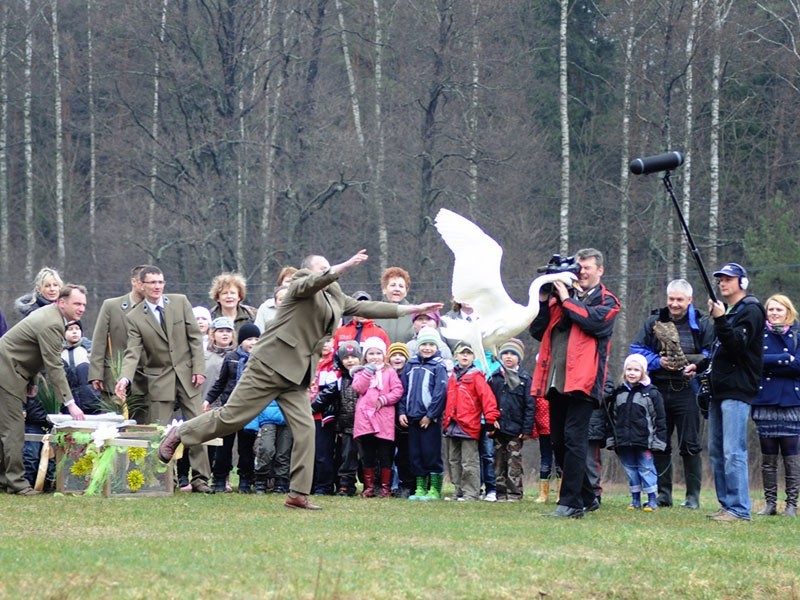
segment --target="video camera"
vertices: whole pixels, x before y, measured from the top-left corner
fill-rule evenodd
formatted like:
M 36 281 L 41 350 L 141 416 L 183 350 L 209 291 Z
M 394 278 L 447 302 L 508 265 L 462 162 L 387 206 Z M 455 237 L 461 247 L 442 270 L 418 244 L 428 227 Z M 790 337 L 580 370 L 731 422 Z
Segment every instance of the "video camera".
M 538 273 L 550 274 L 566 272 L 574 274 L 576 277 L 580 275 L 581 269 L 581 265 L 576 260 L 574 256 L 563 257 L 559 254 L 553 254 L 548 264 L 536 269 Z M 553 292 L 553 283 L 548 283 L 541 287 L 541 292 L 549 294 Z

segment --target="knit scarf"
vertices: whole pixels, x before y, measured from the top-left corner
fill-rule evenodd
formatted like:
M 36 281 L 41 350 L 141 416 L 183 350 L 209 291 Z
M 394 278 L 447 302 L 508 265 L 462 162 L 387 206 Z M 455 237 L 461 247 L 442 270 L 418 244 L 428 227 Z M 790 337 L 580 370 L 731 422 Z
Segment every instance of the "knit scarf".
M 790 324 L 774 324 L 767 321 L 765 326 L 773 333 L 782 335 L 787 333 L 790 328 Z

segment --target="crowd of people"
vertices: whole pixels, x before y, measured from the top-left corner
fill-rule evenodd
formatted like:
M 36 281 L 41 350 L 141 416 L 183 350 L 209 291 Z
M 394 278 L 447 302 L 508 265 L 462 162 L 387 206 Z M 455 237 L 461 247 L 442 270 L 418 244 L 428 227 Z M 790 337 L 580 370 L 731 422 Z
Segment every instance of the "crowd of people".
M 0 490 L 33 496 L 38 473 L 46 471 L 45 486 L 53 480 L 53 464 L 40 465 L 40 445 L 23 435 L 49 431 L 48 411 L 61 410 L 78 420 L 120 405 L 138 422 L 168 425 L 176 416 L 184 422 L 169 429 L 157 452 L 168 463 L 181 443 L 189 449 L 175 471 L 182 491 L 203 493 L 230 493 L 235 457 L 239 493 L 282 493 L 288 508 L 318 510 L 310 494 L 432 500 L 516 502 L 524 497 L 522 451 L 525 440 L 538 437 L 541 461 L 537 502 L 548 502 L 553 480 L 558 498 L 552 517 L 579 518 L 602 507 L 601 447 L 615 451 L 628 477 L 632 510 L 653 511 L 673 505 L 673 438 L 675 434 L 687 492 L 681 508 L 699 509 L 703 469 L 701 435 L 704 418 L 708 421 L 708 452 L 720 509 L 708 517 L 721 523 L 751 520 L 747 443 L 748 419 L 753 418 L 760 439 L 765 506 L 760 515 L 777 515 L 780 457 L 784 465 L 786 498 L 783 514 L 795 517 L 800 486 L 800 377 L 797 312 L 788 296 L 773 294 L 763 306 L 749 291 L 744 267 L 731 262 L 715 272 L 721 299 L 708 303 L 708 317 L 694 305 L 691 283 L 677 278 L 666 287 L 666 306 L 652 312 L 632 341 L 618 381 L 611 378 L 608 358 L 619 302 L 603 283 L 603 254 L 589 247 L 574 255 L 580 271 L 573 288 L 559 281 L 539 293 L 540 309 L 528 332 L 539 344 L 532 371 L 525 369 L 525 342 L 513 337 L 480 357 L 466 340 L 443 338 L 442 319 L 481 319 L 468 304 L 454 302 L 446 316 L 441 303 L 410 304 L 411 277 L 406 270 L 392 266 L 382 274 L 380 302 L 361 290 L 347 296 L 337 281 L 368 258 L 363 250 L 336 266 L 316 254 L 280 271 L 273 295 L 257 307 L 247 305 L 247 283 L 239 273 L 223 273 L 214 278 L 209 291 L 210 306 L 192 306 L 185 295 L 165 293 L 165 274 L 155 265 L 133 267 L 128 294 L 103 301 L 90 340 L 83 336 L 86 289 L 64 282 L 54 269 L 42 268 L 31 292 L 15 302 L 23 318 L 9 330 L 0 312 Z M 445 497 L 442 488 L 446 472 L 454 487 L 453 495 Z M 203 446 L 211 438 L 222 438 L 221 446 Z

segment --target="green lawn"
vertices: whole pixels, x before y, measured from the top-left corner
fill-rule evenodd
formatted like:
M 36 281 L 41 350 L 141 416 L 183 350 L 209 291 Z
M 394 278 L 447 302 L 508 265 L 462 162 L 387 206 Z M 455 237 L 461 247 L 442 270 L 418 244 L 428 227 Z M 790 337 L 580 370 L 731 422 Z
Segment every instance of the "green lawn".
M 197 597 L 278 598 L 655 598 L 795 598 L 800 596 L 800 520 L 777 517 L 755 517 L 751 523 L 726 524 L 707 521 L 704 515 L 716 509 L 710 491 L 703 494 L 704 509 L 693 511 L 675 508 L 649 513 L 626 511 L 628 497 L 621 492 L 606 498 L 602 509 L 579 521 L 542 518 L 554 505 L 539 505 L 528 499 L 519 503 L 432 503 L 356 498 L 315 498 L 325 509 L 317 512 L 285 510 L 280 496 L 196 495 L 181 493 L 169 498 L 108 499 L 53 495 L 33 498 L 0 495 L 1 566 L 0 598 L 193 598 Z

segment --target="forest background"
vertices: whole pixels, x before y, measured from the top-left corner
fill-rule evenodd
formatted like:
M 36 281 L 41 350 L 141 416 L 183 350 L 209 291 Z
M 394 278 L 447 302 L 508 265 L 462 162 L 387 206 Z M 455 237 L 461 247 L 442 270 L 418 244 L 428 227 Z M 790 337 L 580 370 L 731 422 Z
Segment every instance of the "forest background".
M 362 288 L 379 295 L 379 276 L 385 266 L 401 265 L 412 275 L 411 297 L 417 300 L 448 300 L 453 257 L 431 224 L 438 208 L 447 207 L 473 219 L 504 246 L 503 278 L 511 296 L 523 303 L 536 270 L 553 255 L 592 245 L 606 253 L 606 284 L 623 302 L 613 344 L 617 365 L 648 311 L 664 304 L 664 286 L 672 277 L 685 276 L 695 285 L 699 307 L 705 308 L 705 292 L 659 175 L 630 176 L 629 159 L 675 149 L 685 152 L 686 163 L 671 174 L 674 188 L 708 271 L 735 259 L 750 268 L 753 291 L 763 299 L 780 290 L 800 301 L 800 248 L 796 232 L 800 147 L 796 142 L 800 123 L 800 0 L 459 0 L 3 0 L 0 13 L 0 304 L 10 321 L 17 321 L 12 299 L 31 289 L 34 274 L 46 264 L 91 290 L 87 335 L 101 300 L 127 291 L 129 267 L 146 261 L 163 267 L 169 291 L 187 293 L 193 303 L 207 303 L 208 282 L 220 271 L 237 270 L 249 279 L 248 303 L 257 305 L 270 294 L 279 269 L 317 251 L 337 261 L 366 246 L 372 259 L 344 281 L 345 292 Z

